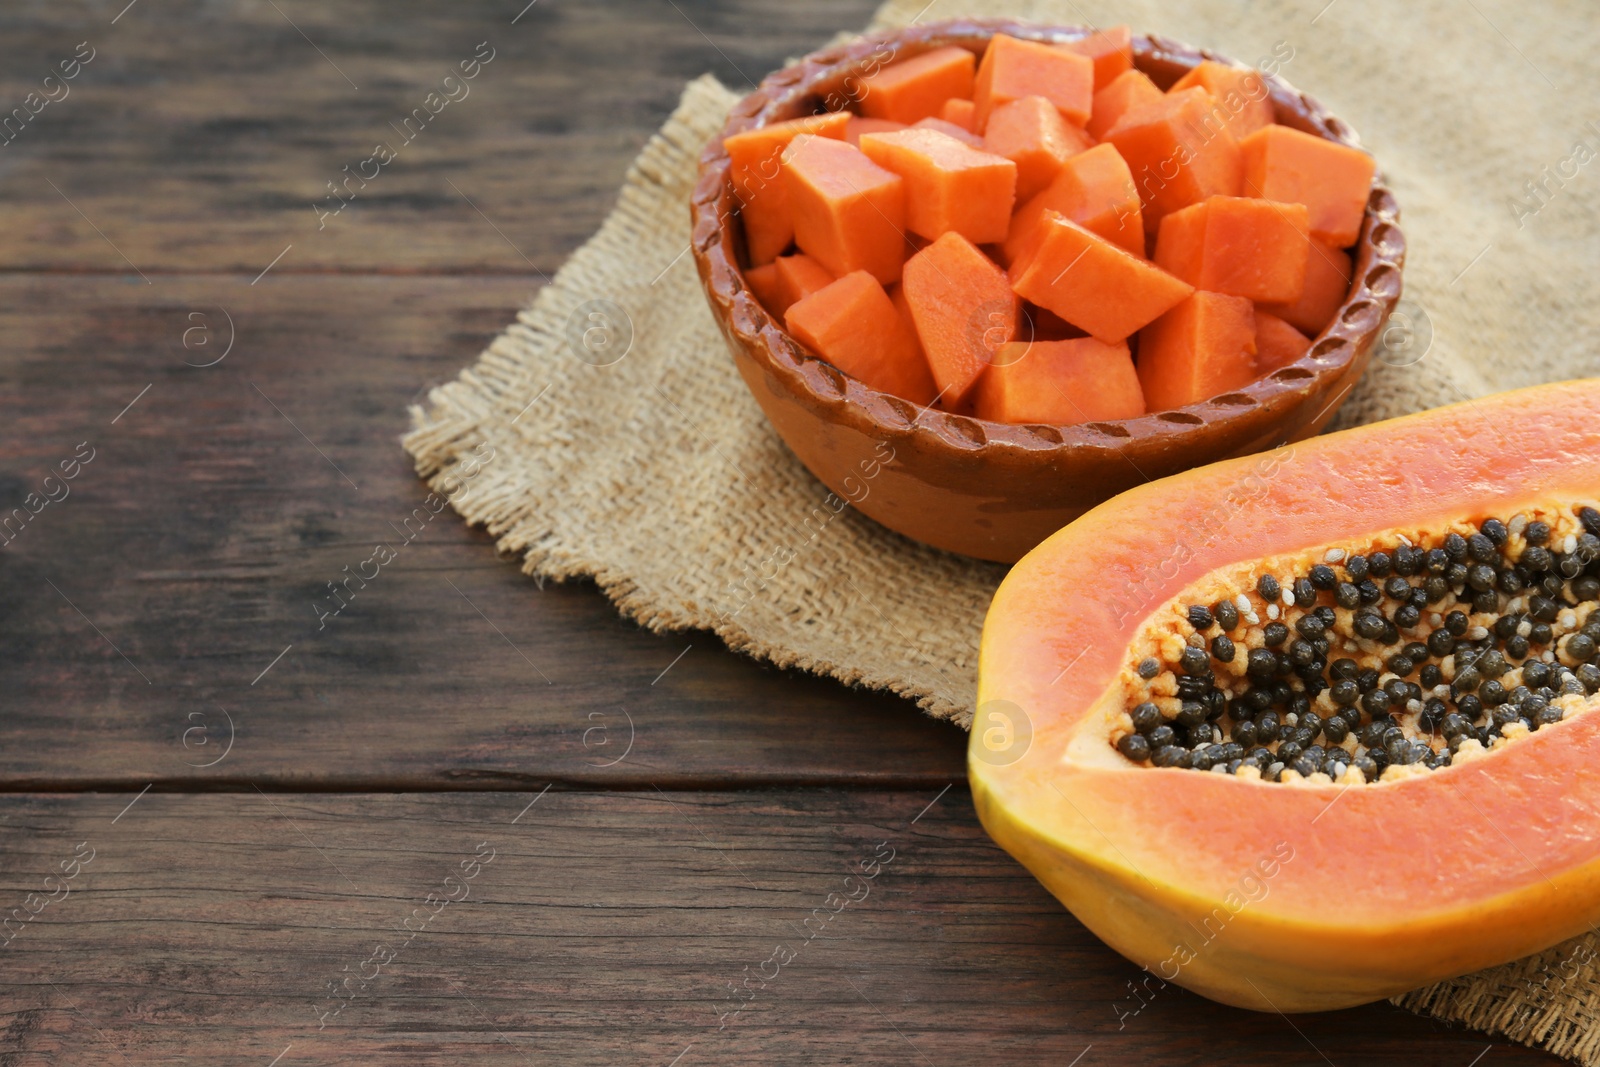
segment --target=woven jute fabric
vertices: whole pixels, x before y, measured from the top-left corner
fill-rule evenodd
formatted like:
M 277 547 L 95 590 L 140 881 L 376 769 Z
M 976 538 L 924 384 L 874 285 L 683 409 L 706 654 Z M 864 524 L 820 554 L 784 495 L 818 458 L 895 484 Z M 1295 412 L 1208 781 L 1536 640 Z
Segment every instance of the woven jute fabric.
M 1004 568 L 930 550 L 876 526 L 810 476 L 774 435 L 738 377 L 704 301 L 689 250 L 688 199 L 699 153 L 738 96 L 706 76 L 688 85 L 679 107 L 631 167 L 614 213 L 472 367 L 430 394 L 405 442 L 421 474 L 540 580 L 592 577 L 626 615 L 655 630 L 700 628 L 763 660 L 904 694 L 938 717 L 970 722 L 981 619 Z M 879 11 L 874 29 L 964 15 L 1015 16 L 1063 25 L 1128 23 L 1281 73 L 1359 130 L 1400 201 L 1410 248 L 1403 301 L 1386 347 L 1341 411 L 1340 427 L 1533 383 L 1600 373 L 1600 244 L 1597 240 L 1600 112 L 1584 109 L 1596 99 L 1595 14 L 1580 1 L 1527 5 L 1351 0 L 1241 4 L 1236 0 L 1121 0 L 892 0 Z M 1504 1034 L 1583 1063 L 1600 1066 L 1600 937 L 1589 936 L 1519 962 L 1395 998 L 1410 1009 Z M 477 471 L 466 493 L 455 479 L 463 467 Z

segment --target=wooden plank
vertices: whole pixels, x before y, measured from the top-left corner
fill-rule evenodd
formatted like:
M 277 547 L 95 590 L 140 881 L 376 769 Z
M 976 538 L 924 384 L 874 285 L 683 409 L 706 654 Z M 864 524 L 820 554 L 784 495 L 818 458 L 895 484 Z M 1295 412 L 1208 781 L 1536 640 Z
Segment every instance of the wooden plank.
M 1138 970 L 1096 941 L 983 835 L 962 789 L 945 792 L 797 792 L 356 796 L 243 794 L 112 796 L 16 796 L 0 799 L 4 905 L 55 896 L 4 948 L 3 1046 L 18 1064 L 87 1060 L 255 1065 L 377 1061 L 589 1064 L 1078 1062 L 1087 1065 L 1495 1064 L 1560 1062 L 1528 1050 L 1490 1041 L 1386 1006 L 1289 1019 L 1219 1007 L 1170 986 L 1153 993 L 1139 1015 L 1118 1019 Z M 752 975 L 744 999 L 729 998 Z
M 0 268 L 160 273 L 217 269 L 256 274 L 292 245 L 274 270 L 552 272 L 609 212 L 628 163 L 671 111 L 685 82 L 710 70 L 736 89 L 868 19 L 873 0 L 700 2 L 475 0 L 444 5 L 366 0 L 331 6 L 281 0 L 275 4 L 136 4 L 113 24 L 105 3 L 51 3 L 6 12 L 0 37 L 0 114 L 22 103 L 84 41 L 93 57 L 25 126 L 13 126 L 0 146 Z M 479 64 L 466 83 L 442 83 L 463 62 Z M 368 163 L 380 143 L 389 145 L 394 159 Z M 404 122 L 420 106 L 429 121 Z
M 226 276 L 163 276 L 153 288 L 101 276 L 0 275 L 0 329 L 12 348 L 0 367 L 0 514 L 8 517 L 86 442 L 92 453 L 60 502 L 48 504 L 0 548 L 0 684 L 7 725 L 0 788 L 140 787 L 155 779 L 201 787 L 230 781 L 329 788 L 509 788 L 557 781 L 619 784 L 862 782 L 941 785 L 962 776 L 964 735 L 897 699 L 763 667 L 727 651 L 709 634 L 653 636 L 624 621 L 590 584 L 539 588 L 450 512 L 405 526 L 428 495 L 397 442 L 420 385 L 449 379 L 506 323 L 530 290 L 524 278 L 271 277 L 254 286 Z M 370 556 L 377 541 L 398 544 L 397 558 L 336 617 L 322 621 L 330 583 Z M 230 317 L 237 339 L 223 362 L 200 369 L 223 353 Z

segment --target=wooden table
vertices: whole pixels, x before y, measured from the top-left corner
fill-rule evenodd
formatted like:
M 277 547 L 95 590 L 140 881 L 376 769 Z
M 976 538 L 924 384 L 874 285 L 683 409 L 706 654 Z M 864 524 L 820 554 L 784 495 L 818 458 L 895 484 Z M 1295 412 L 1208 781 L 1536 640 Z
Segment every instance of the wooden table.
M 728 1063 L 1507 1064 L 1551 1059 L 1383 1005 L 1294 1020 L 1225 1009 L 1169 987 L 1132 1012 L 1135 968 L 1093 939 L 980 831 L 963 781 L 963 735 L 894 699 L 756 665 L 701 634 L 654 636 L 622 621 L 591 585 L 538 586 L 446 512 L 338 616 L 320 627 L 314 604 L 426 495 L 398 444 L 407 404 L 466 365 L 606 214 L 628 162 L 674 106 L 683 81 L 709 69 L 735 86 L 869 18 L 870 1 L 343 3 L 17 2 L 0 17 L 0 104 L 31 107 L 28 92 L 55 95 L 0 145 L 0 337 L 0 516 L 13 516 L 0 549 L 0 878 L 11 915 L 0 965 L 0 1062 L 680 1064 Z M 335 216 L 327 185 L 361 163 L 460 61 L 492 55 L 469 86 Z M 847 884 L 844 877 L 875 856 L 876 879 Z M 75 79 L 43 81 L 64 60 Z

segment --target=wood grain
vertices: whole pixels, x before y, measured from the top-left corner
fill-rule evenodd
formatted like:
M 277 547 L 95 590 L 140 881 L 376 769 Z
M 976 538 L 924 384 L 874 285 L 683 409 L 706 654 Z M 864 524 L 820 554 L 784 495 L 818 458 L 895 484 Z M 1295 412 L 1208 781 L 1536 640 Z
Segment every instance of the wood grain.
M 558 780 L 626 786 L 800 782 L 943 785 L 963 775 L 964 734 L 897 699 L 760 667 L 704 633 L 654 636 L 623 620 L 588 583 L 540 588 L 449 511 L 412 519 L 427 494 L 397 442 L 420 386 L 450 378 L 508 321 L 531 290 L 524 278 L 269 277 L 255 286 L 229 276 L 164 276 L 154 288 L 101 277 L 0 275 L 0 329 L 14 347 L 0 366 L 0 514 L 7 515 L 85 440 L 95 451 L 61 502 L 48 504 L 0 550 L 0 688 L 7 705 L 0 787 L 18 789 L 176 781 L 192 787 L 231 782 L 328 788 L 512 788 Z M 376 541 L 396 545 L 397 557 L 334 618 L 328 585 L 371 556 Z M 229 316 L 237 328 L 233 351 L 215 367 L 193 367 L 221 356 Z M 225 744 L 230 716 L 236 743 L 216 766 Z
M 945 792 L 544 793 L 385 796 L 145 795 L 34 796 L 1 799 L 3 902 L 20 904 L 85 841 L 94 857 L 4 949 L 4 1048 L 16 1065 L 74 1061 L 254 1065 L 341 1062 L 639 1064 L 870 1064 L 1014 1062 L 1193 1065 L 1315 1063 L 1467 1067 L 1491 1042 L 1384 1005 L 1294 1020 L 1218 1007 L 1170 986 L 1152 993 L 1139 1014 L 1118 1019 L 1137 969 L 1103 947 L 982 834 L 962 789 Z M 1543 1054 L 1496 1043 L 1482 1067 L 1555 1062 Z M 749 1000 L 729 1001 L 729 986 L 749 976 Z M 347 996 L 330 1001 L 326 987 L 353 974 Z M 434 891 L 456 903 L 424 903 Z
M 144 0 L 111 25 L 118 3 L 36 3 L 5 13 L 0 41 L 0 101 L 9 110 L 86 39 L 96 56 L 0 153 L 0 264 L 9 269 L 162 273 L 225 269 L 253 276 L 292 244 L 274 271 L 497 272 L 550 274 L 608 213 L 629 162 L 670 113 L 684 82 L 710 70 L 735 89 L 869 18 L 871 0 L 745 0 L 737 4 L 491 0 L 432 5 L 361 0 L 342 4 L 162 2 Z M 333 219 L 320 219 L 312 204 L 334 208 L 327 185 L 360 171 L 378 143 L 389 143 L 396 158 L 345 189 L 350 205 Z M 443 80 L 484 43 L 494 56 L 464 88 L 443 87 Z M 433 91 L 457 95 L 423 126 L 402 123 Z

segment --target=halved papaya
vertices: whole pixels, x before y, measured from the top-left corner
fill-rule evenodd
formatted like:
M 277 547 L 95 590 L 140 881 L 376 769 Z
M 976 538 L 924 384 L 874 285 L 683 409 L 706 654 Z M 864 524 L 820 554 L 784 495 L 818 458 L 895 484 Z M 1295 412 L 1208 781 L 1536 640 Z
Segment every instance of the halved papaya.
M 994 597 L 983 632 L 968 774 L 984 827 L 1099 937 L 1153 975 L 1226 1003 L 1266 1011 L 1318 1011 L 1354 1005 L 1521 957 L 1593 928 L 1600 910 L 1600 516 L 1600 378 L 1529 388 L 1309 440 L 1152 482 L 1112 499 L 1055 534 L 1014 566 Z

